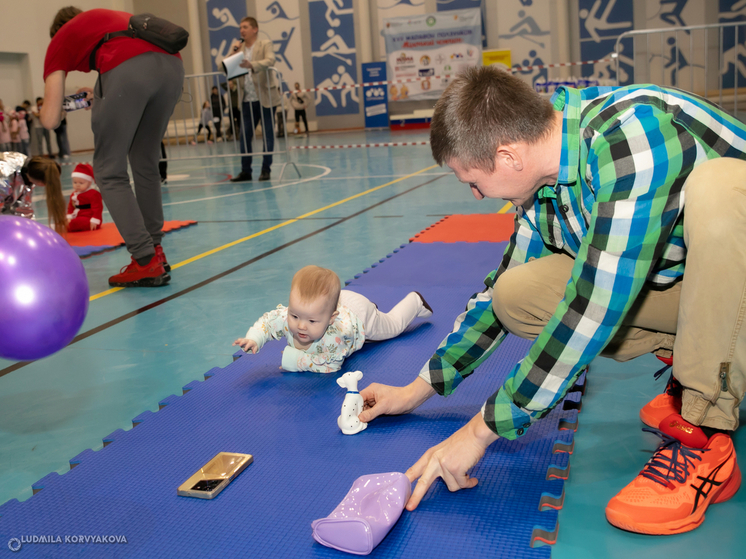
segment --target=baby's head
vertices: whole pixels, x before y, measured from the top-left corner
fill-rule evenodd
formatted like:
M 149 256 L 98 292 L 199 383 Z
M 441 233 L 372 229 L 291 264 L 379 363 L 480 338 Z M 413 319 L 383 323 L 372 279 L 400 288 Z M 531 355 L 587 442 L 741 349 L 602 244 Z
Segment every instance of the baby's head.
M 89 188 L 94 181 L 94 176 L 91 164 L 81 163 L 75 166 L 75 168 L 71 175 L 73 184 L 73 190 L 78 193 L 83 192 Z
M 337 308 L 341 288 L 339 278 L 333 271 L 312 265 L 301 269 L 293 277 L 288 308 L 288 327 L 298 346 L 305 347 L 318 340 L 323 336 L 328 326 L 332 324 L 338 313 Z

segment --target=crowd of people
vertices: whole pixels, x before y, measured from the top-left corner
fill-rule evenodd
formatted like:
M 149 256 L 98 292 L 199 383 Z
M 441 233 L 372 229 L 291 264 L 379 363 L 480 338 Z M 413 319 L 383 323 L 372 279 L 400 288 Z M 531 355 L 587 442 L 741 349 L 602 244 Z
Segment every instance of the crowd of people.
M 31 156 L 34 155 L 50 157 L 57 157 L 62 160 L 69 159 L 71 154 L 67 131 L 67 126 L 64 114 L 59 125 L 54 129 L 57 143 L 57 150 L 53 150 L 49 131 L 40 122 L 40 111 L 43 104 L 43 98 L 37 97 L 34 106 L 29 100 L 25 100 L 14 108 L 6 107 L 0 98 L 0 151 L 12 151 Z M 46 151 L 43 149 L 46 142 Z

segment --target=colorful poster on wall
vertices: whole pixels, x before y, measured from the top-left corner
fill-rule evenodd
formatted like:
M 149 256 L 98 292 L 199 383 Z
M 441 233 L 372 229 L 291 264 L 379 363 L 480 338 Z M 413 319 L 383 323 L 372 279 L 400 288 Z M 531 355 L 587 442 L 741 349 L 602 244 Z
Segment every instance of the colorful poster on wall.
M 580 31 L 580 47 L 581 59 L 585 61 L 596 60 L 606 60 L 592 65 L 581 66 L 581 76 L 597 78 L 601 85 L 628 85 L 634 82 L 633 43 L 631 37 L 622 41 L 618 58 L 619 68 L 617 73 L 617 63 L 611 59 L 615 51 L 616 40 L 624 32 L 633 30 L 634 20 L 633 3 L 625 0 L 578 0 Z
M 352 85 L 357 83 L 357 57 L 354 31 L 353 0 L 312 0 L 308 2 L 311 34 L 312 63 L 314 82 L 316 88 L 328 88 L 336 86 Z M 323 89 L 316 92 L 315 103 L 317 116 L 328 116 L 346 114 L 359 114 L 358 92 L 356 88 L 346 88 L 339 90 L 331 90 Z
M 429 99 L 437 99 L 450 80 L 443 75 L 454 75 L 466 68 L 481 65 L 481 11 L 477 8 L 409 17 L 387 18 L 384 22 L 388 75 L 392 81 L 419 77 L 418 81 L 389 85 L 389 101 Z
M 228 51 L 233 40 L 240 38 L 239 25 L 242 18 L 246 17 L 247 13 L 245 0 L 207 0 L 206 4 L 207 10 L 210 51 L 212 65 L 211 72 L 222 71 L 222 60 L 228 55 Z
M 384 20 L 390 18 L 421 15 L 426 13 L 425 0 L 376 0 L 378 16 L 378 29 L 380 30 L 379 45 L 379 51 L 382 55 L 386 52 L 385 41 L 383 30 L 385 27 Z
M 283 80 L 283 91 L 293 90 L 296 82 L 304 88 L 303 54 L 299 10 L 299 0 L 256 0 L 256 16 L 259 26 L 259 37 L 273 40 L 276 60 L 275 66 L 282 76 Z
M 482 34 L 482 47 L 487 48 L 485 23 L 486 17 L 485 5 L 484 0 L 436 0 L 436 7 L 438 12 L 442 12 L 455 10 L 472 9 L 480 9 L 482 16 L 481 32 Z
M 376 85 L 363 87 L 363 94 L 365 118 L 365 128 L 386 128 L 389 126 L 388 107 L 388 98 L 386 85 Z M 385 82 L 387 79 L 386 66 L 385 62 L 362 63 L 363 83 L 378 82 Z

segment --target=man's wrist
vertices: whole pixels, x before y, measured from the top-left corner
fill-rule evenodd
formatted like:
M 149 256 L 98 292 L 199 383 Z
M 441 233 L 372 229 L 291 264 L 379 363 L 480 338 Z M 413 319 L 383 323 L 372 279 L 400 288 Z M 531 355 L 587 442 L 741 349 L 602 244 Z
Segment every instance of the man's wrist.
M 411 405 L 411 410 L 415 409 L 418 407 L 436 393 L 432 386 L 420 377 L 418 376 L 415 380 L 406 387 L 409 392 L 409 396 L 408 400 Z
M 488 427 L 483 418 L 481 413 L 477 413 L 468 424 L 470 430 L 475 438 L 483 448 L 487 448 L 500 437 L 496 434 Z

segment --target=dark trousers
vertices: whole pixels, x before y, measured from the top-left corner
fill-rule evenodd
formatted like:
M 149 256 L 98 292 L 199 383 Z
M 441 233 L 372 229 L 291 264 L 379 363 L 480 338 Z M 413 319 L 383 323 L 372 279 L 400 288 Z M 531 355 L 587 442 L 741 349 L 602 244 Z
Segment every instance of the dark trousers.
M 222 119 L 220 114 L 217 114 L 213 113 L 213 125 L 215 126 L 216 132 L 216 138 L 221 138 L 222 136 L 221 127 L 222 129 Z
M 207 132 L 207 141 L 210 141 L 212 138 L 212 131 L 210 126 L 208 125 L 204 125 L 203 123 L 199 123 L 196 135 L 198 136 L 204 127 Z
M 68 125 L 65 120 L 53 131 L 55 132 L 58 148 L 58 157 L 69 156 L 70 154 L 70 149 L 66 126 Z
M 238 138 L 241 132 L 241 109 L 237 106 L 233 106 L 231 110 L 231 122 L 229 122 L 226 132 L 227 135 Z
M 308 132 L 308 123 L 306 117 L 306 109 L 295 109 L 295 117 L 296 127 L 299 128 L 298 124 L 299 124 L 301 118 L 304 124 L 305 132 Z
M 161 160 L 158 164 L 160 177 L 162 182 L 166 181 L 167 177 L 168 162 L 164 160 L 167 160 L 167 156 L 165 148 L 165 145 L 163 141 L 161 141 Z
M 179 58 L 162 53 L 147 52 L 127 60 L 99 76 L 92 111 L 91 125 L 94 135 L 94 146 L 93 166 L 96 180 L 107 208 L 129 251 L 135 259 L 154 255 L 154 245 L 159 244 L 163 235 L 163 212 L 159 166 L 160 145 L 173 110 L 180 97 L 184 76 L 183 64 Z M 132 170 L 134 183 L 133 193 L 128 172 L 128 159 Z M 108 93 L 104 98 L 99 94 L 102 90 Z
M 241 172 L 251 174 L 252 156 L 252 140 L 257 126 L 262 123 L 263 147 L 263 152 L 272 152 L 274 149 L 274 120 L 273 115 L 274 111 L 272 107 L 263 107 L 258 99 L 257 101 L 247 102 L 242 102 L 242 116 L 243 126 L 241 136 L 241 153 L 249 154 L 241 158 Z M 272 154 L 263 155 L 262 172 L 269 172 L 272 164 Z

